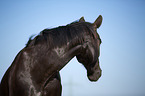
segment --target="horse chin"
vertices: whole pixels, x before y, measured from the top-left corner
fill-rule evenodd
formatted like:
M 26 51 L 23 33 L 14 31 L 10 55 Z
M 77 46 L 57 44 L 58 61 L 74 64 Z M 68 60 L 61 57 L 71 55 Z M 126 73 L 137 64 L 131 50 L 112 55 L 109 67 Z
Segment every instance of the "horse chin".
M 94 72 L 94 74 L 90 75 L 88 75 L 88 79 L 93 82 L 97 81 L 101 76 L 101 71 L 99 72 Z
M 94 76 L 88 76 L 88 79 L 93 82 L 97 81 L 100 77 Z

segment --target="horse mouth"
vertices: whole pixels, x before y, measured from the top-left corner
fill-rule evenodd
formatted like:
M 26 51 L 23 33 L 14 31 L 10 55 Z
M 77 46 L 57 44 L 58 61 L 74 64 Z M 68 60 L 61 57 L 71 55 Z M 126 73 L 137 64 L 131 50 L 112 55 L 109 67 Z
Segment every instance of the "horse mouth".
M 90 81 L 94 81 L 94 82 L 98 80 L 101 76 L 102 75 L 102 71 L 99 66 L 98 68 L 97 66 L 97 69 L 92 71 L 91 70 L 91 74 L 88 70 L 87 75 L 87 76 Z
M 98 81 L 98 80 L 101 76 L 101 72 L 98 72 L 91 75 L 88 75 L 88 79 L 93 82 Z

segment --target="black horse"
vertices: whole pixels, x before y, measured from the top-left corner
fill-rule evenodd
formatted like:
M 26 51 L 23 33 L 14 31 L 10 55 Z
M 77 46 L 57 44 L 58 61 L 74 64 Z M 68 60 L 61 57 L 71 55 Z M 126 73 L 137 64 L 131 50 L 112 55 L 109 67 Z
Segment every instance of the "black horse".
M 25 48 L 22 49 L 18 54 L 11 65 L 6 72 L 2 79 L 0 86 L 0 96 L 61 96 L 62 87 L 59 72 L 74 56 L 76 56 L 78 61 L 83 64 L 87 71 L 87 75 L 89 80 L 92 81 L 96 81 L 100 78 L 101 74 L 101 70 L 99 64 L 99 60 L 100 48 L 101 40 L 98 33 L 96 31 L 97 28 L 99 28 L 102 22 L 102 16 L 100 15 L 95 21 L 94 23 L 85 22 L 84 18 L 82 17 L 78 22 L 74 22 L 65 26 L 61 26 L 56 28 L 43 30 L 40 34 L 33 39 L 30 38 Z

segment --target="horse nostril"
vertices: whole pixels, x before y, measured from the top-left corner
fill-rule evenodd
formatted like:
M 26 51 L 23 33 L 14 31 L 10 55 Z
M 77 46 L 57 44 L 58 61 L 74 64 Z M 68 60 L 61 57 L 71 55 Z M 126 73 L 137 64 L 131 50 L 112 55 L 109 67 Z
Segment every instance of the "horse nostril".
M 102 75 L 102 70 L 100 68 L 100 72 Z
M 102 73 L 102 70 L 99 70 L 97 73 L 98 77 L 101 77 Z

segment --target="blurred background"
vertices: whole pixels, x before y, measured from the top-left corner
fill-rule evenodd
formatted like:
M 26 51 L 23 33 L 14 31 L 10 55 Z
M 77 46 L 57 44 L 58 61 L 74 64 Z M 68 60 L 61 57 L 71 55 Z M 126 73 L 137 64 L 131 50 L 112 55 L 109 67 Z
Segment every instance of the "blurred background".
M 101 78 L 96 82 L 91 82 L 88 80 L 85 68 L 77 62 L 76 58 L 72 59 L 61 71 L 60 70 L 63 89 L 62 96 L 125 96 L 145 96 L 145 33 L 145 0 L 23 0 L 25 1 L 17 0 L 1 0 L 0 3 L 0 81 L 4 74 L 7 69 L 11 64 L 18 52 L 24 47 L 27 42 L 29 37 L 33 34 L 39 34 L 39 32 L 46 28 L 53 28 L 59 26 L 65 25 L 77 20 L 84 15 L 86 21 L 90 22 L 94 22 L 99 15 L 103 15 L 103 21 L 101 27 L 97 30 L 102 40 L 101 48 L 100 65 L 103 73 Z

